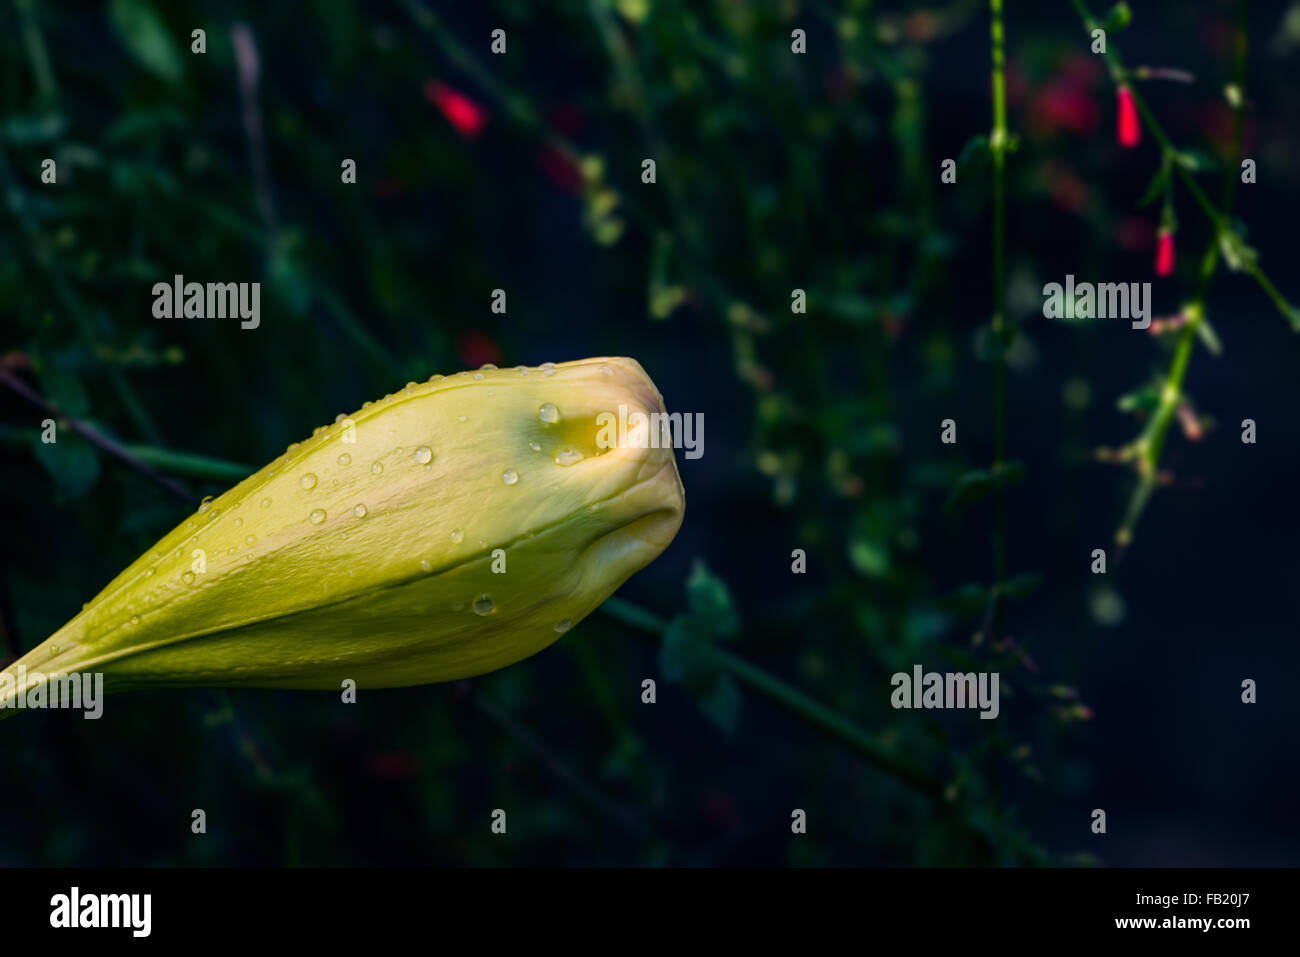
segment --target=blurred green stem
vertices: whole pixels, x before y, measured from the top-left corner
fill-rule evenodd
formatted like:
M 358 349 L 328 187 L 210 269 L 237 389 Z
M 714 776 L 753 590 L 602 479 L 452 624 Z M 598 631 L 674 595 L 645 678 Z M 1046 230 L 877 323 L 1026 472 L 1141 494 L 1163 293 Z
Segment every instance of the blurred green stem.
M 1116 536 L 1117 543 L 1123 547 L 1131 542 L 1136 524 L 1160 480 L 1159 465 L 1167 435 L 1175 414 L 1183 401 L 1183 384 L 1197 337 L 1209 324 L 1206 315 L 1206 298 L 1219 261 L 1221 234 L 1218 224 L 1227 220 L 1238 180 L 1238 158 L 1241 152 L 1248 14 L 1247 0 L 1237 0 L 1234 38 L 1234 81 L 1239 94 L 1233 103 L 1233 124 L 1230 150 L 1231 160 L 1225 166 L 1222 212 L 1214 211 L 1216 230 L 1209 240 L 1202 259 L 1195 298 L 1182 311 L 1185 323 L 1180 332 L 1171 366 L 1160 394 L 1158 406 L 1135 444 L 1138 478 Z M 1174 149 L 1135 93 L 1135 98 L 1149 126 L 1169 156 Z M 1175 160 L 1175 166 L 1186 180 L 1189 176 Z M 1087 12 L 1077 0 L 1076 5 L 1087 20 Z M 1205 197 L 1198 184 L 1194 195 Z
M 221 483 L 237 482 L 256 471 L 252 467 L 206 456 L 143 445 L 120 444 L 122 448 L 139 461 L 165 472 L 190 478 Z M 30 447 L 39 441 L 40 430 L 0 425 L 0 443 L 17 447 Z
M 1174 167 L 1180 179 L 1214 227 L 1217 240 L 1221 241 L 1234 234 L 1226 207 L 1222 210 L 1217 209 L 1184 163 L 1175 160 Z M 1276 307 L 1291 324 L 1293 329 L 1300 331 L 1300 310 L 1290 304 L 1253 258 L 1245 256 L 1240 268 L 1253 277 Z M 1167 135 L 1136 88 L 1129 86 L 1144 124 L 1162 148 L 1178 157 L 1182 156 Z M 1113 81 L 1117 84 L 1124 82 L 1128 74 L 1111 38 L 1108 36 L 1105 56 Z M 1101 27 L 1082 0 L 1071 0 L 1088 33 Z M 1244 73 L 1238 87 L 1242 94 L 1233 109 L 1239 113 L 1244 95 Z M 1244 38 L 1239 51 L 1240 59 L 1244 64 Z M 1238 29 L 1244 37 L 1244 27 L 1239 18 Z M 1235 175 L 1237 171 L 1229 167 L 1229 175 Z
M 891 755 L 871 738 L 868 733 L 846 718 L 778 678 L 737 656 L 714 646 L 710 651 L 722 668 L 744 685 L 812 726 L 828 733 L 850 747 L 870 763 L 921 793 L 936 800 L 942 800 L 942 784 L 932 776 Z M 604 612 L 624 623 L 661 636 L 668 622 L 624 600 L 615 597 L 609 599 L 600 607 Z

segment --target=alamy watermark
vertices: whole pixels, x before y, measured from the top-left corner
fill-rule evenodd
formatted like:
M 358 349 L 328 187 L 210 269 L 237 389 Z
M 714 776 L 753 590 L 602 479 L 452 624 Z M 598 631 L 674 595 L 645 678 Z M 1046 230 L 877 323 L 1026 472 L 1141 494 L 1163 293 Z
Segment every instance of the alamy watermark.
M 40 672 L 28 672 L 25 665 L 18 664 L 16 674 L 0 673 L 0 709 L 38 710 L 67 708 L 85 710 L 84 719 L 97 720 L 103 715 L 103 672 L 66 674 L 57 672 L 48 675 Z
M 600 412 L 596 419 L 598 428 L 596 442 L 597 448 L 670 448 L 683 449 L 685 458 L 696 459 L 702 457 L 704 444 L 703 433 L 704 428 L 703 413 L 629 412 L 626 404 L 619 404 L 618 413 Z
M 78 886 L 71 886 L 69 894 L 56 894 L 51 897 L 50 927 L 58 929 L 67 928 L 129 928 L 135 938 L 151 936 L 151 893 L 116 894 L 82 894 Z
M 891 705 L 896 709 L 955 709 L 980 708 L 980 719 L 996 719 L 999 713 L 999 672 L 942 673 L 934 672 L 923 673 L 922 665 L 915 664 L 911 675 L 905 672 L 895 673 L 891 679 Z
M 1146 330 L 1151 324 L 1151 283 L 1080 283 L 1076 285 L 1073 274 L 1067 274 L 1065 285 L 1053 282 L 1043 286 L 1044 305 L 1043 316 L 1050 319 L 1074 319 L 1106 318 L 1132 319 L 1131 328 Z
M 156 282 L 152 288 L 154 298 L 153 315 L 158 318 L 241 318 L 241 329 L 256 329 L 260 323 L 260 282 L 201 283 L 184 281 L 183 275 L 177 273 L 171 282 Z

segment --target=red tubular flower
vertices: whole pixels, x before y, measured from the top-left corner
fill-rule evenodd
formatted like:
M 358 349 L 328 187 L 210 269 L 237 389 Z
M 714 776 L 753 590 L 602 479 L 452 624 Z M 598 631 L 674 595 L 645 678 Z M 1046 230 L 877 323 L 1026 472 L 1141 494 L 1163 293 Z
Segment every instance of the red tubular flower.
M 1118 141 L 1121 146 L 1127 148 L 1137 147 L 1140 139 L 1140 124 L 1135 100 L 1131 89 L 1126 85 L 1121 85 L 1117 91 L 1117 103 L 1118 107 L 1117 124 Z
M 487 122 L 487 111 L 468 97 L 437 80 L 430 79 L 425 82 L 423 92 L 425 98 L 439 109 L 458 132 L 467 140 L 473 140 L 481 133 Z
M 1173 273 L 1175 262 L 1175 246 L 1173 232 L 1166 229 L 1162 229 L 1158 232 L 1155 268 L 1157 276 L 1167 276 Z

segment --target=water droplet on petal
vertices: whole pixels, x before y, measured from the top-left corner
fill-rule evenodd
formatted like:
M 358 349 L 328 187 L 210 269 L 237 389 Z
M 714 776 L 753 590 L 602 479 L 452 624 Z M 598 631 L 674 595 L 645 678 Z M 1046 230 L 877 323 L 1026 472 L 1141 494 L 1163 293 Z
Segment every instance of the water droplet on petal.
M 431 570 L 433 564 L 427 559 L 422 559 L 420 562 L 420 566 L 422 570 L 427 572 Z
M 554 630 L 558 633 L 563 633 L 567 631 L 572 627 L 573 623 L 571 619 L 565 618 L 557 623 Z
M 541 447 L 540 443 L 535 440 L 531 440 L 529 443 L 529 448 L 536 452 L 541 451 Z
M 325 520 L 326 514 L 324 510 L 320 509 L 315 509 L 309 514 L 309 519 L 312 524 L 320 524 Z
M 583 453 L 576 449 L 568 448 L 555 451 L 554 460 L 558 466 L 571 466 L 584 458 Z
M 315 474 L 310 472 L 305 474 L 300 478 L 299 485 L 305 490 L 311 490 L 317 485 L 317 478 Z
M 503 482 L 507 485 L 513 485 L 517 483 L 518 479 L 518 475 L 516 471 L 512 469 L 507 469 L 502 473 Z
M 482 595 L 473 602 L 473 610 L 477 615 L 484 616 L 493 612 L 494 608 L 492 600 L 486 595 Z
M 194 573 L 190 571 L 186 571 L 182 576 L 182 581 L 186 584 L 192 584 L 195 579 Z
M 458 528 L 451 530 L 450 539 L 452 543 L 459 544 L 463 539 L 464 534 L 462 530 Z
M 472 378 L 477 381 L 484 379 L 484 375 L 480 372 L 477 372 L 473 374 Z
M 416 461 L 421 464 L 427 464 L 431 462 L 433 458 L 433 452 L 428 446 L 422 446 L 414 449 L 413 456 Z
M 266 508 L 270 507 L 271 503 L 271 499 L 268 497 L 262 499 L 260 503 L 260 508 Z
M 256 540 L 256 536 L 250 533 L 245 539 L 245 544 L 250 546 L 254 544 Z
M 343 453 L 338 456 L 337 463 L 341 466 L 348 466 L 351 462 L 351 456 L 347 453 Z
M 154 574 L 155 570 L 152 568 L 146 570 L 145 577 L 150 577 Z
M 601 365 L 599 368 L 601 373 L 607 376 L 612 376 L 613 372 L 611 368 L 607 365 Z
M 557 370 L 555 364 L 549 362 L 544 364 L 540 367 L 544 376 L 549 377 L 555 375 Z
M 242 526 L 243 522 L 242 523 L 242 518 L 236 518 L 234 521 L 234 527 L 238 528 Z
M 539 409 L 539 417 L 542 422 L 549 424 L 553 424 L 559 421 L 559 415 L 557 407 L 551 403 L 545 403 Z
M 337 414 L 335 419 L 335 423 L 341 423 L 348 416 L 344 413 Z
M 458 420 L 459 422 L 463 422 L 467 421 L 467 415 L 462 414 L 458 416 Z
M 139 615 L 132 615 L 130 621 L 132 625 L 138 625 L 140 621 Z
M 372 474 L 380 474 L 383 470 L 383 466 L 381 462 L 376 461 L 372 464 L 371 469 Z
M 366 516 L 368 511 L 364 504 L 357 504 L 354 509 L 354 513 L 357 517 L 362 518 Z

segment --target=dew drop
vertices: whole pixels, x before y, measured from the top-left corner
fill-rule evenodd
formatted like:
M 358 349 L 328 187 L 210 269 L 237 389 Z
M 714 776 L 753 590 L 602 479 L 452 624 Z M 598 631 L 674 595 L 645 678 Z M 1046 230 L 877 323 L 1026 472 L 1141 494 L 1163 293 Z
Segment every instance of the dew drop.
M 462 530 L 458 528 L 451 530 L 450 539 L 453 543 L 458 544 L 463 540 L 464 534 Z
M 503 481 L 506 485 L 511 486 L 517 483 L 518 479 L 518 475 L 516 471 L 512 469 L 506 469 L 502 475 Z
M 381 462 L 376 461 L 372 464 L 371 469 L 372 474 L 380 474 L 383 470 L 383 466 Z
M 140 621 L 139 615 L 132 615 L 130 621 L 131 625 L 138 625 Z
M 351 462 L 351 456 L 347 453 L 341 453 L 337 459 L 337 463 L 341 466 L 348 466 Z
M 152 568 L 145 570 L 145 577 L 152 577 L 155 570 Z
M 268 497 L 262 499 L 260 503 L 260 508 L 266 508 L 270 507 L 271 503 L 271 499 Z
M 611 368 L 607 365 L 602 365 L 599 367 L 601 373 L 607 376 L 612 376 L 613 372 Z
M 426 559 L 422 559 L 420 562 L 420 566 L 422 570 L 427 572 L 431 570 L 432 566 L 430 560 Z
M 433 452 L 428 446 L 420 446 L 414 450 L 413 455 L 415 461 L 421 464 L 427 464 L 431 462 L 433 458 Z
M 484 375 L 480 372 L 475 372 L 472 377 L 474 380 L 479 381 L 484 379 Z
M 317 478 L 315 474 L 310 472 L 305 474 L 300 478 L 299 485 L 305 490 L 312 490 L 317 484 Z
M 193 584 L 195 577 L 194 573 L 190 571 L 186 571 L 182 576 L 182 581 L 186 584 Z
M 437 382 L 443 379 L 445 377 L 441 374 L 435 374 L 429 378 L 428 382 Z
M 473 609 L 476 615 L 484 616 L 493 612 L 494 608 L 492 600 L 486 595 L 482 595 L 473 602 Z
M 205 496 L 203 499 L 198 509 L 199 513 L 206 513 L 211 507 L 212 496 Z
M 558 410 L 554 404 L 546 403 L 539 408 L 539 417 L 542 422 L 549 424 L 553 424 L 559 421 L 559 416 Z
M 563 633 L 568 631 L 572 627 L 573 623 L 571 619 L 566 618 L 559 621 L 555 626 L 554 630 L 558 633 Z
M 326 514 L 324 510 L 320 509 L 315 509 L 309 514 L 309 519 L 312 524 L 320 524 L 325 520 Z
M 256 536 L 250 533 L 244 540 L 245 544 L 250 546 L 254 544 L 256 540 Z
M 458 416 L 458 421 L 463 422 L 467 421 L 467 415 L 463 414 Z
M 234 527 L 238 528 L 242 526 L 243 522 L 242 523 L 242 518 L 236 518 L 234 521 Z
M 480 370 L 494 370 L 498 368 L 495 364 L 491 363 L 486 363 L 480 366 Z
M 555 375 L 557 370 L 555 364 L 547 362 L 540 367 L 544 377 L 549 377 Z
M 400 455 L 404 451 L 403 447 L 399 446 L 395 448 L 394 453 L 396 455 Z
M 531 440 L 529 443 L 529 448 L 536 452 L 541 451 L 541 447 L 540 443 L 535 440 Z
M 410 390 L 414 388 L 418 384 L 414 381 L 410 381 L 406 384 L 405 389 Z
M 558 466 L 571 466 L 584 458 L 583 453 L 576 449 L 568 448 L 555 451 L 554 460 Z
M 299 443 L 291 443 L 286 449 L 286 453 L 294 450 L 299 447 Z
M 362 518 L 366 516 L 368 511 L 364 504 L 357 504 L 353 510 L 354 514 L 359 518 Z
M 518 371 L 521 376 L 526 376 L 530 373 L 527 367 L 523 365 L 515 366 L 516 371 Z
M 347 418 L 345 413 L 336 414 L 335 423 L 340 423 Z
M 373 403 L 372 401 L 368 401 L 363 403 L 362 408 L 364 409 L 369 407 L 374 404 Z

